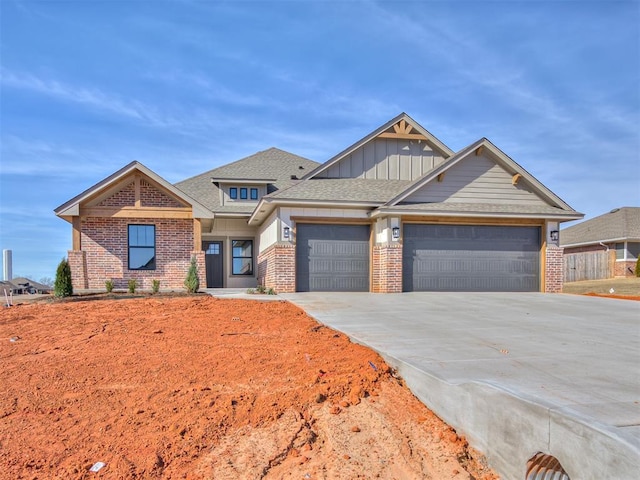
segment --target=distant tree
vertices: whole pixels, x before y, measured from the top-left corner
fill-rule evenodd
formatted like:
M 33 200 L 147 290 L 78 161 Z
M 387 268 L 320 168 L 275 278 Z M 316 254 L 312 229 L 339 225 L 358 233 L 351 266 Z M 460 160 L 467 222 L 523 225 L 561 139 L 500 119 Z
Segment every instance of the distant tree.
M 50 277 L 42 277 L 39 281 L 39 283 L 46 286 L 51 287 L 54 285 L 54 280 Z
M 57 297 L 64 297 L 71 296 L 73 292 L 71 273 L 70 266 L 66 258 L 63 258 L 59 264 L 56 271 L 56 276 L 54 284 L 54 295 Z
M 637 260 L 635 268 L 635 273 L 636 277 L 640 277 L 640 256 Z
M 192 257 L 190 265 L 187 276 L 184 283 L 188 293 L 195 293 L 198 291 L 199 287 L 198 269 L 197 267 L 196 258 Z

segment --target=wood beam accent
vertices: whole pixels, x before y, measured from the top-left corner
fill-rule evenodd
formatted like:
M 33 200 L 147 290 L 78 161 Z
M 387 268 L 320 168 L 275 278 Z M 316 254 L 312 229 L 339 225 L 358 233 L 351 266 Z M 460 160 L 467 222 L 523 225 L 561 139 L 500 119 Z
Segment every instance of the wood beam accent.
M 74 216 L 72 219 L 72 251 L 80 251 L 82 246 L 81 243 L 81 216 Z
M 512 183 L 514 186 L 517 185 L 522 177 L 523 176 L 519 173 L 517 173 L 513 175 L 512 179 Z
M 480 145 L 475 151 L 475 155 L 478 156 L 482 155 L 484 149 L 484 145 Z
M 134 179 L 135 201 L 135 207 L 139 209 L 142 205 L 141 200 L 141 180 L 139 175 L 135 175 Z
M 420 134 L 404 133 L 399 133 L 385 132 L 378 135 L 378 138 L 398 139 L 419 140 L 428 140 L 424 135 Z
M 193 220 L 193 228 L 194 236 L 193 234 L 194 242 L 194 246 L 193 250 L 198 251 L 202 250 L 202 224 L 201 219 L 195 218 Z
M 80 209 L 81 216 L 91 217 L 114 218 L 159 218 L 182 219 L 189 219 L 193 218 L 191 207 L 177 208 L 137 207 L 86 207 Z
M 444 180 L 445 174 L 447 172 L 443 172 L 437 175 L 437 180 L 438 182 L 442 182 Z

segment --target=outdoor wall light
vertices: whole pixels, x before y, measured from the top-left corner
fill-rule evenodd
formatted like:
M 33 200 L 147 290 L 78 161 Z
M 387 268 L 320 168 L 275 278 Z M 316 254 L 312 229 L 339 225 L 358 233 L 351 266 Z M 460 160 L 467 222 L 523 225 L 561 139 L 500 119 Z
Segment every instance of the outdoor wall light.
M 286 241 L 287 240 L 290 238 L 290 227 L 286 226 L 288 227 L 284 227 L 283 233 L 283 237 Z
M 559 240 L 559 231 L 557 230 L 553 230 L 550 232 L 550 236 L 551 240 L 555 242 Z
M 392 236 L 393 240 L 398 240 L 400 237 L 400 228 L 396 226 L 392 228 Z

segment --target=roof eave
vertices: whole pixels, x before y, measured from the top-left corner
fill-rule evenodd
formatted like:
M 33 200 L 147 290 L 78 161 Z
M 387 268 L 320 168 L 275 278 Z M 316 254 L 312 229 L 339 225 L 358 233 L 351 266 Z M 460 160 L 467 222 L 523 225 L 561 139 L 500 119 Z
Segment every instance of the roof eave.
M 569 221 L 581 219 L 584 215 L 580 214 L 558 213 L 559 214 L 536 213 L 520 213 L 498 212 L 460 212 L 441 210 L 419 210 L 396 208 L 381 207 L 371 212 L 370 217 L 373 218 L 390 215 L 405 216 L 435 216 L 458 217 L 497 218 L 508 218 L 519 219 L 523 218 L 532 219 L 541 219 L 550 220 Z

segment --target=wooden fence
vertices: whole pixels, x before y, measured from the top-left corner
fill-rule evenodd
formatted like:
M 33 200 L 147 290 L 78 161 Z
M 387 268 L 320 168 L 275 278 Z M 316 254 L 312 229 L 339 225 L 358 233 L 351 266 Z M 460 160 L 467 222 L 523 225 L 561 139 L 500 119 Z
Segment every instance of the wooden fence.
M 600 251 L 596 252 L 588 252 L 564 254 L 564 282 L 605 279 L 613 277 L 613 266 L 615 251 Z

